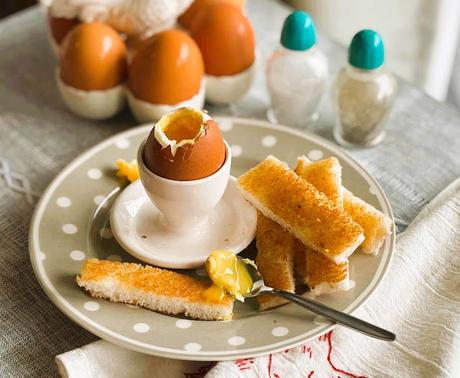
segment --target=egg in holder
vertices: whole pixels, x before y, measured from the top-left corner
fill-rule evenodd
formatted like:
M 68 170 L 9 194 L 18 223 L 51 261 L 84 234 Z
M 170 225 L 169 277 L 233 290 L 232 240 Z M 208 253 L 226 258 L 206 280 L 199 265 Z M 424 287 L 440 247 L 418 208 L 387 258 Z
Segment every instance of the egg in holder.
M 133 57 L 129 70 L 127 97 L 130 108 L 136 119 L 140 122 L 149 122 L 158 120 L 167 113 L 175 109 L 186 106 L 201 109 L 204 103 L 205 93 L 204 68 L 203 60 L 199 49 L 194 40 L 182 31 L 171 29 L 152 36 L 139 47 Z
M 80 24 L 72 29 L 65 38 L 61 48 L 59 68 L 56 73 L 56 79 L 60 93 L 66 106 L 73 112 L 81 117 L 100 120 L 112 117 L 123 108 L 125 101 L 124 81 L 126 77 L 127 57 L 126 46 L 118 33 L 106 24 L 94 22 L 90 23 Z
M 255 237 L 256 223 L 256 211 L 240 194 L 236 186 L 236 179 L 230 175 L 231 159 L 231 150 L 222 137 L 216 123 L 204 112 L 191 108 L 181 108 L 163 116 L 155 126 L 150 135 L 140 146 L 138 152 L 138 161 L 141 179 L 134 182 L 121 193 L 114 204 L 111 213 L 111 228 L 115 237 L 125 250 L 140 260 L 162 267 L 184 269 L 195 268 L 204 264 L 211 250 L 224 249 L 238 253 L 247 247 Z
M 200 17 L 196 17 L 196 21 L 191 26 L 191 36 L 197 44 L 203 56 L 206 78 L 206 101 L 216 104 L 226 104 L 236 101 L 248 91 L 252 83 L 255 71 L 255 41 L 254 32 L 248 19 L 239 8 L 232 4 L 225 2 L 217 2 L 210 5 L 200 13 Z

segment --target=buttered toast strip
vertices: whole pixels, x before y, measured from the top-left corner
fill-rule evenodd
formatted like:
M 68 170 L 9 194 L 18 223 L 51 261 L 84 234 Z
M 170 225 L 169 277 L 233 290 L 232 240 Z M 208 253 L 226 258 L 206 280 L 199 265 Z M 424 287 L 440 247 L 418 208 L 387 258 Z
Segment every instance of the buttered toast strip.
M 388 235 L 390 235 L 392 231 L 392 223 L 391 219 L 369 204 L 352 194 L 351 192 L 344 188 L 343 195 L 343 205 L 344 209 L 364 230 L 365 239 L 361 246 L 360 250 L 364 253 L 377 255 L 380 248 Z
M 345 291 L 351 288 L 349 277 L 349 264 L 348 259 L 338 264 L 327 259 L 321 254 L 305 246 L 298 240 L 296 240 L 295 253 L 295 267 L 296 273 L 301 282 L 306 283 L 309 287 L 311 292 L 316 296 L 327 293 L 343 290 Z
M 314 186 L 319 191 L 324 194 L 337 206 L 343 208 L 342 168 L 337 158 L 333 157 L 313 162 L 304 156 L 300 156 L 297 161 L 297 164 L 294 171 L 304 179 Z
M 349 265 L 348 260 L 337 264 L 327 259 L 322 255 L 309 248 L 304 246 L 301 242 L 296 241 L 295 256 L 295 267 L 296 273 L 302 282 L 307 284 L 315 296 L 340 290 L 347 290 L 350 288 L 349 277 Z M 316 189 L 325 194 L 337 206 L 342 208 L 343 202 L 343 197 L 341 179 L 341 166 L 339 162 L 334 156 L 320 161 L 312 162 L 302 156 L 298 160 L 295 172 L 315 186 Z
M 330 158 L 315 162 L 312 162 L 303 156 L 298 159 L 297 166 L 295 170 L 300 176 L 314 185 L 319 191 L 325 193 L 334 203 L 336 198 L 340 198 L 335 194 L 339 190 L 337 186 L 342 188 L 343 208 L 353 219 L 357 223 L 362 227 L 364 233 L 365 239 L 361 245 L 360 250 L 367 254 L 377 254 L 386 237 L 391 234 L 391 220 L 380 211 L 375 208 L 354 195 L 346 189 L 341 187 L 341 183 L 337 183 L 337 170 L 336 165 L 339 164 L 336 158 Z
M 206 320 L 225 320 L 232 319 L 233 301 L 228 295 L 221 300 L 209 299 L 204 296 L 204 291 L 211 286 L 211 282 L 199 280 L 189 276 L 150 266 L 141 266 L 140 264 L 115 262 L 95 259 L 85 261 L 80 274 L 76 279 L 78 285 L 88 291 L 92 297 L 108 299 L 113 302 L 118 302 L 141 306 L 154 311 L 169 314 L 183 314 L 190 318 Z
M 364 239 L 361 227 L 348 215 L 341 209 L 333 204 L 326 196 L 315 189 L 313 185 L 300 177 L 283 163 L 273 156 L 269 156 L 255 167 L 239 177 L 238 186 L 244 197 L 256 207 L 262 214 L 276 222 L 289 231 L 307 246 L 321 253 L 329 259 L 335 262 L 341 262 L 349 256 Z
M 291 292 L 295 292 L 294 267 L 294 243 L 295 239 L 291 234 L 276 223 L 263 215 L 259 212 L 257 218 L 257 230 L 256 234 L 257 250 L 256 264 L 265 281 L 266 285 L 276 288 Z M 288 302 L 287 300 L 271 295 L 261 295 L 257 297 L 261 310 L 265 310 L 279 306 Z

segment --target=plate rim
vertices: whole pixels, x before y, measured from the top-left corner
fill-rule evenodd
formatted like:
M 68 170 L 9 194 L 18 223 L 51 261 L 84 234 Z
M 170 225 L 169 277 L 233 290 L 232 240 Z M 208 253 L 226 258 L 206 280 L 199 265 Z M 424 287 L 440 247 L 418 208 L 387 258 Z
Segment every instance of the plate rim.
M 81 163 L 119 138 L 140 134 L 152 127 L 155 123 L 144 123 L 115 134 L 101 141 L 77 156 L 60 171 L 46 188 L 34 210 L 29 228 L 28 243 L 29 255 L 35 276 L 40 285 L 52 302 L 70 319 L 90 332 L 101 338 L 123 347 L 143 353 L 168 358 L 201 361 L 219 361 L 261 356 L 298 346 L 335 328 L 335 324 L 327 323 L 306 333 L 258 348 L 263 350 L 253 352 L 243 349 L 213 352 L 209 351 L 188 352 L 188 351 L 162 347 L 134 340 L 126 336 L 121 335 L 92 320 L 78 311 L 58 292 L 42 269 L 38 264 L 41 251 L 39 247 L 38 236 L 41 215 L 46 208 L 47 202 L 58 186 L 69 173 Z M 387 258 L 377 266 L 377 273 L 362 293 L 353 300 L 351 304 L 344 309 L 345 313 L 351 314 L 364 304 L 380 285 L 387 273 L 393 257 L 396 239 L 394 218 L 391 205 L 379 182 L 346 151 L 333 143 L 320 136 L 307 131 L 302 131 L 263 120 L 239 117 L 223 116 L 214 116 L 217 122 L 248 123 L 256 127 L 280 131 L 298 136 L 333 151 L 341 159 L 346 160 L 348 164 L 360 172 L 365 180 L 376 188 L 376 194 L 380 202 L 384 204 L 392 223 L 392 233 L 389 240 L 389 249 Z M 69 308 L 64 304 L 68 302 Z

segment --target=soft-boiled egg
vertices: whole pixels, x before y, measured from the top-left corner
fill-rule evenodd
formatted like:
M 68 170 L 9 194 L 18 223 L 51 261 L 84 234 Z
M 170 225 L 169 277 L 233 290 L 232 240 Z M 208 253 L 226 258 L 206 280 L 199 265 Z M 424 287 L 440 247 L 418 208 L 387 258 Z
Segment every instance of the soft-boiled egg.
M 56 56 L 59 56 L 60 46 L 64 38 L 73 28 L 77 26 L 80 22 L 77 18 L 67 19 L 69 18 L 54 17 L 49 10 L 47 15 L 48 23 L 48 37 L 50 45 L 52 49 Z
M 114 29 L 103 23 L 83 23 L 74 28 L 64 39 L 61 52 L 59 70 L 56 75 L 58 86 L 65 103 L 70 110 L 83 117 L 94 119 L 103 119 L 111 117 L 123 107 L 124 101 L 124 81 L 126 77 L 126 47 L 121 37 Z
M 198 45 L 202 53 L 205 66 L 206 78 L 206 100 L 215 103 L 228 103 L 236 100 L 247 92 L 251 84 L 254 70 L 255 52 L 255 44 L 254 33 L 249 21 L 239 8 L 226 2 L 218 2 L 210 5 L 199 13 L 191 28 L 191 35 Z
M 217 123 L 206 113 L 197 109 L 187 107 L 177 109 L 163 116 L 155 125 L 147 140 L 144 149 L 144 163 L 154 174 L 168 179 L 185 181 L 186 180 L 195 180 L 207 177 L 218 171 L 225 161 L 226 155 L 226 147 Z
M 141 122 L 156 121 L 171 110 L 181 107 L 188 106 L 201 109 L 204 103 L 204 66 L 202 57 L 199 49 L 195 42 L 185 33 L 174 28 L 154 35 L 144 42 L 135 53 L 129 68 L 127 97 L 129 105 L 135 117 Z
M 244 9 L 245 0 L 195 0 L 187 9 L 178 19 L 179 23 L 186 28 L 190 29 L 194 21 L 199 13 L 207 7 L 212 4 L 218 2 L 225 2 L 230 3 L 236 6 L 243 11 Z

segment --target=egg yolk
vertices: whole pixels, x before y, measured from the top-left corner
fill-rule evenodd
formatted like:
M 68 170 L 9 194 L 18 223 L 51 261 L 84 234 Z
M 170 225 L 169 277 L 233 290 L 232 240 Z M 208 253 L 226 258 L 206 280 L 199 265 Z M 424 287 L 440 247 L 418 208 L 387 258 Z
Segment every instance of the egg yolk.
M 206 262 L 206 270 L 213 283 L 213 285 L 204 294 L 209 298 L 222 299 L 226 292 L 241 301 L 244 301 L 244 297 L 248 295 L 251 291 L 253 286 L 253 281 L 247 269 L 246 262 L 239 260 L 233 252 L 222 250 L 218 250 L 211 252 Z M 252 263 L 248 259 L 247 263 Z
M 201 132 L 202 126 L 203 121 L 201 115 L 194 112 L 189 112 L 185 118 L 181 113 L 175 114 L 175 118 L 169 121 L 163 129 L 163 131 L 167 137 L 171 140 L 175 140 L 179 142 L 183 140 L 190 140 L 195 138 Z

